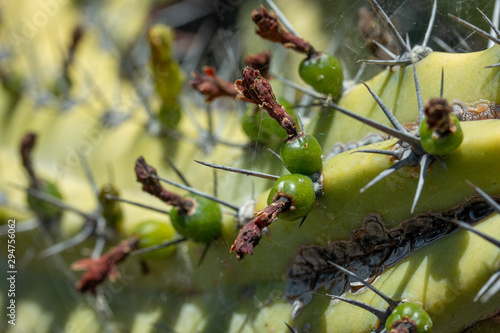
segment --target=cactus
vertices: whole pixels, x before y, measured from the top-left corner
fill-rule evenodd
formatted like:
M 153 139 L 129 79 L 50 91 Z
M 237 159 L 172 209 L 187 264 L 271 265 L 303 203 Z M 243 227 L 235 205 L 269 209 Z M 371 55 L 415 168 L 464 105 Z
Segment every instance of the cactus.
M 359 65 L 341 49 L 335 55 L 344 67 L 344 74 L 336 67 L 324 82 L 316 67 L 299 80 L 300 60 L 313 67 L 315 55 L 327 55 L 299 36 L 273 3 L 252 13 L 242 5 L 240 20 L 249 26 L 253 18 L 260 36 L 305 54 L 306 60 L 273 44 L 239 31 L 243 43 L 271 47 L 276 55 L 287 51 L 286 68 L 279 68 L 275 58 L 253 56 L 246 64 L 262 69 L 229 73 L 226 66 L 205 69 L 205 75 L 195 74 L 189 89 L 184 72 L 213 63 L 191 63 L 188 52 L 179 64 L 175 59 L 173 30 L 159 23 L 151 2 L 106 3 L 53 1 L 34 8 L 25 1 L 9 2 L 1 11 L 4 35 L 0 44 L 1 192 L 0 267 L 6 272 L 16 268 L 15 296 L 8 291 L 13 285 L 1 282 L 0 304 L 4 310 L 15 299 L 15 320 L 2 314 L 0 327 L 3 331 L 132 332 L 391 332 L 405 325 L 438 332 L 475 332 L 498 329 L 499 304 L 498 277 L 500 180 L 499 37 L 494 29 L 489 37 L 496 43 L 486 49 L 474 45 L 487 42 L 479 37 L 470 41 L 475 51 L 460 53 L 432 51 L 427 45 L 437 48 L 429 28 L 420 46 L 409 47 L 373 0 L 373 11 L 360 11 L 360 27 L 375 58 L 367 61 L 378 65 L 363 74 L 364 83 L 350 84 L 347 73 Z M 285 130 L 287 138 L 251 139 L 242 127 L 248 100 L 258 105 Z M 452 3 L 428 3 L 425 20 L 437 11 L 440 24 L 457 31 L 493 26 L 476 9 L 467 13 L 467 23 L 442 13 L 460 14 Z M 30 147 L 28 172 L 18 146 L 25 133 L 37 133 L 37 144 Z M 290 116 L 278 97 L 289 97 L 293 91 L 296 116 Z M 54 197 L 33 185 L 39 178 L 59 189 Z M 30 202 L 34 201 L 57 212 L 43 219 Z M 215 1 L 218 15 L 236 9 Z M 7 242 L 15 239 L 15 263 L 7 250 Z M 356 61 L 370 56 L 360 44 Z M 142 255 L 163 241 L 166 249 Z M 10 220 L 15 220 L 15 238 L 8 234 Z M 164 229 L 165 235 L 150 236 L 150 229 Z M 289 15 L 294 14 L 282 0 L 279 7 Z M 217 48 L 208 59 L 223 60 Z M 266 150 L 281 149 L 281 160 Z M 315 35 L 319 19 L 308 22 Z M 297 31 L 305 36 L 308 28 L 300 26 Z M 308 38 L 321 45 L 321 36 Z M 397 54 L 383 59 L 382 53 Z M 335 81 L 335 88 L 324 84 Z

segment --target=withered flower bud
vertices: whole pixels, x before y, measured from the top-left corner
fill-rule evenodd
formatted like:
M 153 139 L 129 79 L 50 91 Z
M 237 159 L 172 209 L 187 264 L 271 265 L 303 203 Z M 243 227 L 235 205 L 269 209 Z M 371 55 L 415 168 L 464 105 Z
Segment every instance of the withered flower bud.
M 264 78 L 269 79 L 269 68 L 272 55 L 270 51 L 266 51 L 253 55 L 248 55 L 245 57 L 245 61 L 246 65 L 253 68 L 254 69 L 259 70 L 259 71 Z
M 268 12 L 262 4 L 260 10 L 255 9 L 252 13 L 252 19 L 257 26 L 256 33 L 266 40 L 283 44 L 286 48 L 291 48 L 298 52 L 303 53 L 309 56 L 315 53 L 315 50 L 311 44 L 303 39 L 286 30 L 278 20 L 276 13 L 272 11 Z
M 38 188 L 39 182 L 34 171 L 32 160 L 32 151 L 36 143 L 36 138 L 37 138 L 36 134 L 32 133 L 27 133 L 21 140 L 20 148 L 20 152 L 22 160 L 22 164 L 28 173 L 30 178 L 31 187 Z
M 277 218 L 280 213 L 290 209 L 292 201 L 288 196 L 283 196 L 278 199 L 262 210 L 257 212 L 255 218 L 250 221 L 240 230 L 239 234 L 231 248 L 231 252 L 236 252 L 237 258 L 238 260 L 242 260 L 246 254 L 252 255 L 254 247 L 258 245 L 262 236 L 262 229 L 270 225 Z
M 95 295 L 97 286 L 101 284 L 109 277 L 111 281 L 118 279 L 120 275 L 116 269 L 116 265 L 123 260 L 134 250 L 138 248 L 139 240 L 137 236 L 122 241 L 115 247 L 111 249 L 100 257 L 95 259 L 91 258 L 82 259 L 70 265 L 72 270 L 84 270 L 86 271 L 77 283 L 76 288 L 79 292 L 83 293 L 89 291 Z
M 290 139 L 299 136 L 296 124 L 292 117 L 287 113 L 284 107 L 277 103 L 276 99 L 271 86 L 267 80 L 263 78 L 259 71 L 247 66 L 242 70 L 242 79 L 235 82 L 235 87 L 240 94 L 239 98 L 246 100 L 255 104 L 267 111 L 269 115 L 279 123 L 281 127 L 285 129 Z
M 195 90 L 206 96 L 205 101 L 210 102 L 215 99 L 221 97 L 225 97 L 225 96 L 234 98 L 238 94 L 232 82 L 225 80 L 216 75 L 216 71 L 214 67 L 208 66 L 203 68 L 205 75 L 203 75 L 193 72 L 192 75 L 194 79 L 190 83 L 190 87 Z
M 179 208 L 179 212 L 183 214 L 187 213 L 193 205 L 193 201 L 189 198 L 185 198 L 175 193 L 166 190 L 159 182 L 156 169 L 146 163 L 142 155 L 136 159 L 135 170 L 138 183 L 139 182 L 143 185 L 142 190 L 158 198 L 168 204 Z
M 454 132 L 457 129 L 449 115 L 453 112 L 452 108 L 445 99 L 441 98 L 433 98 L 425 105 L 424 112 L 427 117 L 427 124 L 429 129 L 437 133 L 441 136 L 444 136 Z

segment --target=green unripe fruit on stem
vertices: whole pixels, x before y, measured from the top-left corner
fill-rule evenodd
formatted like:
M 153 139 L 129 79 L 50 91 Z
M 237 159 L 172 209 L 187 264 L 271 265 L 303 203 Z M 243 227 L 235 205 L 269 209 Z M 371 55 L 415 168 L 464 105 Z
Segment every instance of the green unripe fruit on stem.
M 309 176 L 322 170 L 322 149 L 316 138 L 311 135 L 302 135 L 288 141 L 282 145 L 280 153 L 281 158 L 287 169 L 293 174 L 295 173 Z
M 249 138 L 251 142 L 267 145 L 277 142 L 282 141 L 288 137 L 286 130 L 282 128 L 276 120 L 269 116 L 268 112 L 260 109 L 255 112 L 253 108 L 243 117 L 242 127 L 245 133 Z M 278 98 L 277 102 L 284 107 L 296 122 L 298 122 L 298 118 L 293 107 L 285 100 Z
M 303 60 L 299 67 L 299 74 L 302 79 L 317 91 L 326 94 L 331 94 L 334 98 L 341 94 L 343 77 L 342 68 L 337 58 L 326 53 L 318 52 L 310 57 Z
M 280 127 L 278 123 L 268 115 L 268 113 L 264 111 L 257 111 L 254 115 L 252 110 L 250 114 L 246 114 L 243 119 L 242 126 L 243 130 L 250 140 L 251 142 L 258 143 L 264 145 L 269 144 L 273 140 L 273 136 L 275 136 L 275 133 L 273 133 L 273 122 L 283 131 L 286 137 L 286 131 Z M 283 132 L 278 135 L 281 136 Z
M 155 220 L 146 220 L 141 222 L 133 228 L 133 233 L 139 236 L 139 248 L 145 248 L 155 246 L 174 239 L 175 232 L 173 227 L 169 224 Z M 156 260 L 166 259 L 176 252 L 176 246 L 169 246 L 158 250 L 145 253 L 142 255 L 146 258 Z
M 217 203 L 211 200 L 191 194 L 190 193 L 187 197 L 192 199 L 194 203 L 190 210 L 186 214 L 182 214 L 178 208 L 173 208 L 170 213 L 170 217 L 173 225 L 177 232 L 183 236 L 196 242 L 203 243 L 208 243 L 216 239 L 220 234 L 222 226 L 222 216 L 220 208 Z
M 28 194 L 27 201 L 29 206 L 35 213 L 38 217 L 44 220 L 55 220 L 60 218 L 62 214 L 62 210 L 54 205 L 43 200 Z M 53 197 L 61 200 L 63 199 L 62 195 L 59 190 L 55 183 L 47 181 L 39 181 L 39 185 L 38 190 L 43 193 L 49 195 Z
M 102 188 L 99 194 L 99 200 L 102 206 L 102 214 L 106 221 L 108 226 L 115 228 L 122 222 L 123 218 L 123 213 L 121 209 L 118 201 L 109 199 L 105 196 L 110 195 L 117 197 L 119 196 L 119 194 L 115 187 L 110 184 L 105 184 Z
M 158 95 L 162 101 L 158 116 L 160 123 L 167 129 L 171 129 L 176 128 L 181 118 L 181 114 L 179 98 L 183 85 L 185 79 L 185 75 L 175 58 L 173 49 L 175 36 L 173 29 L 161 24 L 155 24 L 147 32 L 147 36 L 151 52 L 151 69 L 154 76 L 154 82 Z
M 391 329 L 397 327 L 397 323 L 404 320 L 406 318 L 415 323 L 415 329 L 417 330 L 411 332 L 422 333 L 431 332 L 433 324 L 431 319 L 427 312 L 421 307 L 415 303 L 407 302 L 401 304 L 395 308 L 391 315 L 390 315 L 386 321 L 386 328 L 387 332 L 391 332 Z
M 296 174 L 290 174 L 281 177 L 277 180 L 270 192 L 267 201 L 268 205 L 277 200 L 281 196 L 286 196 L 292 200 L 292 205 L 289 210 L 281 213 L 279 217 L 283 219 L 292 221 L 304 217 L 314 208 L 316 197 L 312 180 L 307 176 Z
M 158 116 L 160 123 L 168 129 L 172 129 L 176 128 L 181 119 L 182 114 L 181 113 L 180 105 L 170 106 L 163 104 L 160 109 Z
M 435 155 L 446 155 L 450 153 L 459 147 L 463 139 L 463 132 L 461 128 L 459 120 L 454 114 L 450 114 L 451 119 L 453 123 L 456 128 L 456 131 L 445 136 L 438 136 L 433 130 L 429 128 L 427 121 L 427 117 L 425 117 L 420 126 L 420 130 L 421 144 L 424 149 L 429 153 Z

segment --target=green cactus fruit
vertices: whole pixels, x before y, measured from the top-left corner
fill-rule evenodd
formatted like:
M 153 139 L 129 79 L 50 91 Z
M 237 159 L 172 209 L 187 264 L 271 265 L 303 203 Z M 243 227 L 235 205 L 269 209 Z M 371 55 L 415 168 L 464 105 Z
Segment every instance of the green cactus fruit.
M 171 106 L 166 104 L 163 104 L 160 109 L 158 115 L 158 119 L 162 125 L 166 126 L 168 128 L 175 128 L 179 123 L 181 119 L 182 115 L 181 109 L 179 105 L 175 105 Z
M 279 197 L 282 196 L 286 196 L 292 200 L 292 205 L 289 210 L 279 215 L 281 219 L 292 221 L 303 217 L 310 213 L 314 207 L 316 199 L 313 183 L 309 177 L 297 174 L 291 174 L 289 175 L 284 175 L 278 179 L 269 193 L 267 201 L 268 205 L 269 205 Z
M 302 79 L 320 93 L 329 94 L 335 98 L 339 96 L 342 90 L 343 76 L 342 67 L 337 58 L 332 55 L 322 52 L 317 52 L 310 57 L 305 59 L 300 63 L 299 70 L 299 74 Z
M 323 163 L 322 160 L 322 148 L 314 136 L 306 134 L 289 140 L 282 145 L 280 152 L 281 158 L 287 169 L 292 173 L 303 174 L 308 176 L 321 171 Z
M 151 220 L 140 221 L 133 229 L 133 234 L 139 235 L 139 248 L 146 248 L 164 243 L 173 240 L 175 235 L 174 229 L 170 224 L 157 220 Z M 162 260 L 171 257 L 176 251 L 176 246 L 169 246 L 158 250 L 145 253 L 142 255 L 146 258 L 154 260 Z
M 222 227 L 222 216 L 221 211 L 217 203 L 209 199 L 194 195 L 188 195 L 189 198 L 193 199 L 194 206 L 185 214 L 181 213 L 179 209 L 174 207 L 169 214 L 173 225 L 176 231 L 183 236 L 196 242 L 204 243 L 208 243 L 219 237 Z
M 175 60 L 173 47 L 174 43 L 174 31 L 166 25 L 157 24 L 148 29 L 148 39 L 151 51 L 151 69 L 153 73 L 156 90 L 162 102 L 158 116 L 160 123 L 168 128 L 175 128 L 180 121 L 181 115 L 179 98 L 185 79 L 185 74 L 182 70 L 178 62 Z
M 287 137 L 287 132 L 279 124 L 275 119 L 271 118 L 267 112 L 261 109 L 256 110 L 252 107 L 243 118 L 242 125 L 243 130 L 250 140 L 252 142 L 264 145 L 273 145 L 273 143 L 282 143 Z M 287 101 L 277 97 L 277 102 L 284 107 L 296 122 L 298 122 L 298 118 L 294 109 Z
M 401 327 L 407 327 L 408 331 L 419 333 L 431 332 L 433 326 L 432 321 L 429 315 L 422 307 L 415 303 L 410 302 L 406 302 L 401 304 L 396 307 L 388 318 L 386 322 L 386 328 L 387 332 L 399 332 L 396 330 L 392 330 L 398 327 L 397 324 L 406 325 Z
M 121 208 L 119 203 L 115 200 L 109 199 L 105 196 L 110 195 L 118 197 L 119 193 L 117 189 L 111 184 L 105 184 L 101 189 L 99 193 L 99 199 L 102 206 L 102 216 L 106 219 L 107 225 L 113 228 L 119 228 L 121 223 L 123 220 L 123 212 Z
M 27 196 L 27 200 L 29 207 L 33 210 L 35 214 L 43 220 L 50 221 L 54 221 L 60 219 L 62 215 L 62 211 L 60 208 L 53 205 L 47 202 L 32 195 L 28 194 Z M 62 200 L 63 197 L 56 184 L 53 182 L 41 180 L 39 183 L 40 185 L 38 189 L 40 192 L 51 196 L 52 197 Z
M 104 184 L 109 166 L 123 198 L 164 210 L 164 203 L 144 193 L 131 171 L 138 156 L 144 156 L 164 178 L 178 180 L 180 172 L 191 186 L 231 204 L 224 206 L 194 198 L 204 208 L 196 220 L 172 210 L 172 224 L 182 236 L 195 240 L 176 244 L 177 252 L 160 262 L 151 262 L 149 275 L 140 270 L 140 256 L 130 255 L 111 272 L 116 281 L 106 281 L 97 287 L 97 297 L 77 294 L 74 287 L 79 273 L 70 271 L 71 263 L 98 252 L 119 243 L 100 234 L 54 256 L 33 259 L 16 277 L 16 325 L 9 325 L 10 317 L 3 316 L 0 325 L 6 332 L 103 332 L 107 331 L 244 332 L 291 332 L 288 326 L 298 332 L 370 332 L 386 325 L 371 313 L 327 296 L 333 294 L 386 310 L 387 302 L 339 273 L 327 261 L 334 261 L 357 273 L 390 298 L 420 304 L 432 320 L 434 332 L 452 333 L 496 331 L 500 297 L 498 292 L 487 302 L 473 302 L 476 295 L 499 268 L 499 247 L 451 223 L 457 218 L 494 238 L 500 240 L 500 216 L 464 181 L 469 180 L 497 201 L 500 197 L 500 135 L 499 104 L 500 70 L 488 67 L 500 60 L 500 45 L 479 52 L 457 53 L 432 52 L 415 63 L 424 103 L 438 94 L 444 69 L 443 95 L 461 121 L 463 139 L 458 149 L 448 151 L 429 165 L 416 210 L 410 213 L 421 170 L 419 165 L 407 164 L 361 193 L 362 189 L 380 173 L 392 171 L 398 157 L 358 150 L 395 151 L 402 145 L 395 137 L 328 157 L 337 141 L 352 147 L 375 129 L 327 108 L 329 101 L 319 98 L 312 102 L 302 89 L 271 80 L 274 90 L 299 101 L 304 132 L 320 137 L 322 150 L 304 159 L 294 150 L 287 164 L 299 166 L 278 191 L 295 195 L 302 203 L 281 216 L 268 228 L 263 228 L 254 254 L 239 262 L 229 250 L 244 222 L 266 207 L 269 187 L 287 172 L 275 157 L 249 145 L 233 100 L 213 101 L 208 120 L 206 107 L 190 90 L 178 89 L 179 78 L 172 83 L 172 104 L 179 103 L 183 115 L 169 139 L 149 134 L 147 125 L 163 105 L 163 89 L 145 89 L 143 105 L 136 92 L 143 82 L 122 79 L 117 57 L 130 58 L 138 68 L 138 74 L 147 72 L 149 54 L 144 46 L 145 27 L 172 9 L 131 0 L 98 2 L 76 8 L 72 1 L 47 2 L 38 9 L 24 1 L 6 1 L 0 23 L 6 42 L 0 44 L 1 73 L 10 67 L 20 79 L 19 100 L 12 105 L 8 98 L 13 92 L 0 87 L 0 214 L 4 221 L 16 220 L 16 259 L 51 246 L 65 247 L 95 217 L 96 197 L 85 175 L 78 154 L 85 156 L 97 184 Z M 56 179 L 66 204 L 90 216 L 65 213 L 58 222 L 62 243 L 44 236 L 31 222 L 36 215 L 25 210 L 25 193 L 7 184 L 29 185 L 18 152 L 19 137 L 30 130 L 39 134 L 36 156 L 37 171 L 47 179 Z M 319 43 L 340 40 L 337 54 L 350 74 L 357 72 L 364 50 L 359 41 L 357 8 L 341 9 L 343 23 L 302 0 L 287 3 L 276 1 L 299 34 Z M 367 66 L 362 78 L 406 129 L 417 129 L 419 113 L 412 65 L 380 69 Z M 228 78 L 237 71 L 225 46 L 216 38 L 209 39 L 211 20 L 195 34 L 181 34 L 177 44 L 184 68 L 215 64 Z M 50 83 L 57 79 L 64 57 L 53 37 L 84 20 L 89 27 L 71 67 L 72 86 L 67 95 L 75 101 L 71 110 L 61 111 L 62 100 L 50 93 Z M 388 126 L 392 125 L 364 85 L 355 85 L 338 97 L 337 105 Z M 128 236 L 141 221 L 166 218 L 154 211 L 122 204 L 123 218 L 119 232 Z M 442 1 L 436 18 L 455 36 L 456 25 L 445 15 L 451 11 L 483 23 L 481 15 Z M 255 39 L 248 12 L 243 11 L 241 28 L 250 27 L 248 34 L 235 33 L 234 37 L 251 51 L 268 46 L 266 41 Z M 264 173 L 257 178 L 199 166 L 193 159 Z M 274 61 L 271 73 L 293 80 L 298 71 L 289 62 L 300 57 L 287 55 L 282 65 Z M 121 123 L 108 127 L 102 101 L 112 102 Z M 422 14 L 403 4 L 401 11 L 411 24 L 421 22 Z M 211 243 L 202 265 L 197 266 L 204 247 L 194 242 Z M 283 221 L 308 216 L 302 227 Z M 6 255 L 0 252 L 0 267 L 8 271 Z M 176 141 L 176 150 L 165 149 L 166 141 Z M 13 301 L 2 291 L 0 305 Z M 492 13 L 492 1 L 479 6 Z M 317 105 L 330 113 L 321 119 Z M 317 24 L 324 15 L 331 25 Z M 290 36 L 292 29 L 283 29 L 281 36 Z M 467 42 L 477 39 L 477 34 L 468 34 Z M 191 53 L 199 46 L 207 52 Z M 181 47 L 190 40 L 188 51 Z M 329 2 L 315 2 L 326 8 Z M 1 233 L 0 244 L 8 239 Z M 337 39 L 345 23 L 344 35 Z M 414 53 L 400 55 L 412 59 Z M 411 30 L 412 43 L 418 42 Z M 150 105 L 153 115 L 145 112 Z
M 463 139 L 463 132 L 460 125 L 459 119 L 453 114 L 449 115 L 456 129 L 454 132 L 443 136 L 437 135 L 436 132 L 429 128 L 429 126 L 425 117 L 420 126 L 420 130 L 419 130 L 421 141 L 422 147 L 429 153 L 435 155 L 445 155 L 450 153 L 459 147 Z

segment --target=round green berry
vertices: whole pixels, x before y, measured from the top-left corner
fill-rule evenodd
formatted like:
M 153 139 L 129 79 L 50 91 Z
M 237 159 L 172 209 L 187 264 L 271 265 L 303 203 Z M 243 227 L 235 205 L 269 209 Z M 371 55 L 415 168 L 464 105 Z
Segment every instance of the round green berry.
M 32 195 L 28 194 L 27 201 L 29 206 L 35 213 L 40 219 L 47 220 L 56 220 L 60 218 L 62 214 L 62 210 L 54 205 L 36 197 Z M 62 195 L 59 190 L 55 183 L 47 181 L 40 181 L 39 184 L 38 190 L 43 193 L 62 200 L 63 199 Z
M 245 133 L 249 138 L 251 142 L 258 143 L 264 145 L 268 145 L 274 142 L 282 141 L 288 137 L 286 130 L 282 128 L 276 120 L 269 116 L 269 114 L 265 111 L 260 109 L 255 112 L 254 107 L 243 117 L 242 127 Z M 286 111 L 290 114 L 295 121 L 298 122 L 298 118 L 293 107 L 285 100 L 278 98 L 277 102 L 284 107 Z
M 433 130 L 429 128 L 427 121 L 427 117 L 425 117 L 420 126 L 420 132 L 421 144 L 425 151 L 431 154 L 436 155 L 446 155 L 450 153 L 459 147 L 463 139 L 463 132 L 461 128 L 459 120 L 454 114 L 449 114 L 456 128 L 456 131 L 445 136 L 438 136 Z
M 289 210 L 281 213 L 279 217 L 283 219 L 292 221 L 304 217 L 314 208 L 316 197 L 312 180 L 306 176 L 298 174 L 290 174 L 281 177 L 277 180 L 270 192 L 267 200 L 268 206 L 274 201 L 278 200 L 280 196 L 286 196 L 292 200 L 292 205 Z
M 105 184 L 102 188 L 99 194 L 99 200 L 102 206 L 102 214 L 106 221 L 108 226 L 116 228 L 120 224 L 123 219 L 123 213 L 118 201 L 109 199 L 105 196 L 110 195 L 117 197 L 120 195 L 117 190 L 112 184 Z
M 193 199 L 194 205 L 187 214 L 181 214 L 179 208 L 173 208 L 170 213 L 170 217 L 173 225 L 177 232 L 183 236 L 196 242 L 203 243 L 208 243 L 216 239 L 220 234 L 222 226 L 222 214 L 220 208 L 217 203 L 209 199 L 191 194 L 186 197 Z
M 302 79 L 317 91 L 326 94 L 331 94 L 334 98 L 341 94 L 343 77 L 342 68 L 337 58 L 324 52 L 318 52 L 309 58 L 304 59 L 299 66 L 299 74 Z
M 322 149 L 316 138 L 310 135 L 304 135 L 292 139 L 284 143 L 281 148 L 280 155 L 282 160 L 286 167 L 292 174 L 294 173 L 306 175 L 311 175 L 322 170 Z
M 427 312 L 421 307 L 417 303 L 407 302 L 403 303 L 396 307 L 388 318 L 386 322 L 386 328 L 387 332 L 391 332 L 391 329 L 396 328 L 399 323 L 406 318 L 408 321 L 408 319 L 415 324 L 415 331 L 411 331 L 417 333 L 431 332 L 433 324 L 431 319 Z
M 180 121 L 182 116 L 182 112 L 179 105 L 172 106 L 162 105 L 159 112 L 158 117 L 160 123 L 168 129 L 171 129 L 176 128 Z
M 156 220 L 145 220 L 136 225 L 132 232 L 139 237 L 139 248 L 146 248 L 161 244 L 170 241 L 174 239 L 175 232 L 173 227 L 169 224 Z M 155 260 L 159 260 L 167 258 L 175 252 L 176 248 L 175 246 L 170 246 L 157 250 L 145 253 L 142 255 L 146 258 Z
M 260 144 L 265 145 L 269 144 L 276 136 L 273 132 L 274 122 L 284 133 L 285 138 L 286 136 L 286 131 L 282 128 L 279 125 L 276 121 L 269 116 L 267 112 L 260 110 L 256 112 L 250 111 L 243 119 L 242 127 L 245 133 L 252 142 Z M 282 137 L 283 133 L 278 132 L 278 136 Z

